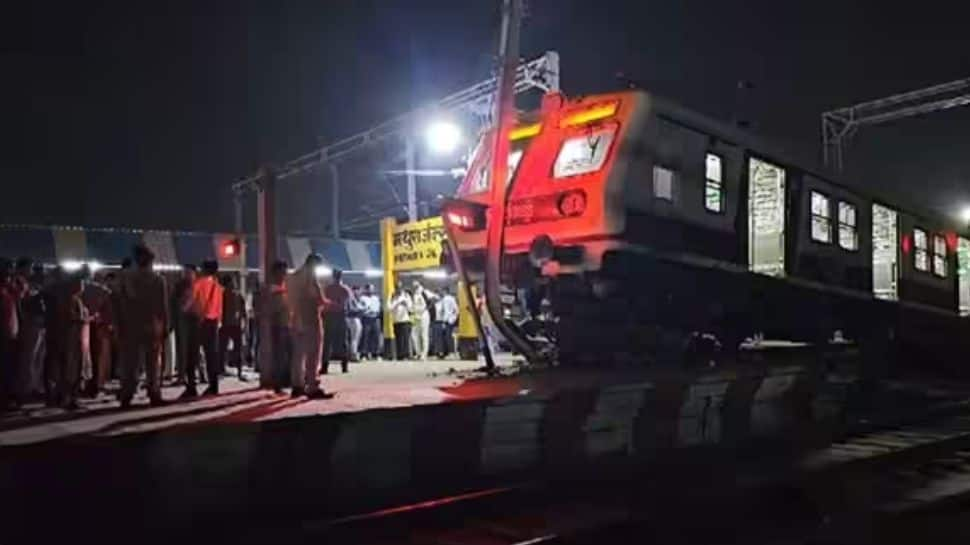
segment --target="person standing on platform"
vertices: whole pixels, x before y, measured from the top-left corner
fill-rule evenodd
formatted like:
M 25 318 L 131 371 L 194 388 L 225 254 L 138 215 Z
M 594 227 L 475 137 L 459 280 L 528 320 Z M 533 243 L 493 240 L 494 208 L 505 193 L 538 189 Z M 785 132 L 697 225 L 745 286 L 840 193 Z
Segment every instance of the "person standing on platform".
M 264 297 L 261 291 L 263 288 L 258 281 L 253 280 L 246 284 L 250 286 L 249 292 L 246 296 L 247 304 L 247 313 L 248 317 L 246 327 L 245 356 L 246 362 L 250 364 L 257 372 L 261 372 L 258 359 L 260 336 L 262 332 L 259 325 L 263 309 Z
M 90 323 L 90 316 L 81 298 L 83 290 L 84 281 L 80 275 L 75 275 L 68 281 L 65 297 L 59 298 L 61 305 L 57 312 L 61 315 L 62 327 L 64 335 L 63 360 L 57 378 L 57 404 L 68 410 L 78 410 L 77 396 L 85 356 L 89 354 L 88 338 L 86 334 Z
M 293 345 L 291 368 L 291 397 L 299 397 L 305 395 L 313 400 L 331 397 L 321 389 L 317 376 L 322 354 L 323 328 L 321 321 L 321 312 L 325 300 L 316 276 L 316 269 L 321 266 L 323 261 L 320 255 L 313 253 L 308 255 L 303 266 L 288 276 L 286 280 L 286 290 L 290 316 Z
M 349 336 L 349 347 L 350 361 L 355 363 L 360 361 L 361 357 L 362 322 L 362 316 L 364 309 L 363 302 L 361 301 L 362 293 L 360 286 L 355 285 L 351 289 L 351 297 L 348 303 L 348 313 L 347 324 Z
M 172 319 L 176 342 L 175 356 L 176 364 L 176 384 L 187 384 L 187 369 L 189 357 L 188 347 L 190 334 L 189 329 L 192 320 L 185 308 L 185 302 L 191 300 L 192 287 L 197 277 L 197 268 L 193 265 L 184 265 L 182 275 L 176 282 L 172 294 L 170 308 L 172 312 Z
M 59 405 L 57 393 L 59 388 L 58 383 L 64 363 L 67 330 L 65 306 L 65 300 L 68 296 L 68 283 L 60 267 L 55 267 L 51 272 L 41 292 L 44 308 L 45 348 L 43 370 L 43 384 L 47 407 L 53 407 Z
M 415 356 L 420 360 L 426 360 L 430 349 L 430 333 L 431 315 L 430 308 L 436 298 L 435 294 L 426 289 L 416 280 L 413 285 L 412 306 L 414 328 L 412 334 Z
M 134 248 L 135 269 L 125 273 L 120 279 L 121 301 L 127 331 L 122 341 L 121 354 L 121 389 L 119 395 L 122 408 L 128 408 L 137 388 L 140 368 L 144 367 L 148 396 L 152 407 L 164 404 L 161 394 L 161 372 L 163 344 L 170 321 L 168 291 L 164 278 L 153 270 L 155 256 L 148 247 L 140 245 Z
M 109 273 L 108 286 L 112 293 L 112 301 L 114 320 L 114 335 L 112 341 L 112 376 L 120 381 L 124 370 L 123 357 L 123 346 L 128 335 L 128 331 L 122 294 L 122 286 L 124 278 L 133 271 L 133 261 L 129 256 L 121 260 L 120 271 Z
M 217 280 L 218 266 L 216 261 L 210 260 L 203 263 L 202 274 L 194 281 L 188 302 L 183 307 L 188 318 L 188 357 L 186 373 L 187 386 L 180 399 L 191 399 L 198 396 L 196 388 L 196 375 L 199 365 L 200 349 L 204 353 L 208 382 L 204 395 L 218 395 L 218 384 L 221 365 L 218 356 L 218 329 L 222 311 L 223 288 Z
M 348 372 L 349 349 L 348 318 L 347 312 L 352 298 L 351 290 L 343 283 L 341 270 L 333 269 L 333 281 L 324 289 L 324 297 L 326 302 L 324 306 L 324 331 L 322 365 L 321 373 L 328 373 L 330 359 L 339 359 L 343 374 Z
M 18 358 L 17 345 L 20 332 L 17 291 L 14 282 L 10 263 L 4 260 L 0 263 L 0 413 L 10 409 L 16 395 Z
M 433 344 L 437 346 L 435 353 L 439 358 L 444 359 L 454 351 L 454 330 L 457 323 L 459 311 L 457 301 L 448 288 L 445 288 L 444 292 L 435 303 L 436 317 L 436 326 L 437 338 Z
M 362 357 L 369 359 L 378 359 L 382 353 L 381 344 L 381 324 L 380 320 L 381 310 L 381 302 L 380 297 L 376 294 L 373 284 L 367 284 L 360 299 L 362 310 L 361 323 L 362 321 L 362 334 L 361 347 Z
M 236 368 L 239 381 L 247 381 L 242 371 L 243 353 L 242 341 L 243 337 L 243 328 L 247 321 L 246 304 L 244 296 L 238 291 L 234 278 L 227 275 L 222 282 L 225 292 L 223 299 L 222 318 L 222 325 L 220 331 L 220 346 L 219 350 L 220 364 L 223 368 L 228 365 Z M 228 347 L 231 341 L 233 347 L 230 354 Z
M 392 317 L 394 330 L 396 355 L 398 360 L 405 360 L 411 358 L 412 300 L 410 294 L 398 285 L 388 304 Z
M 111 340 L 113 324 L 111 290 L 102 283 L 90 278 L 90 269 L 86 267 L 83 269 L 85 282 L 81 297 L 91 317 L 91 322 L 89 330 L 90 350 L 90 357 L 86 359 L 83 376 L 85 380 L 84 393 L 87 397 L 97 397 L 106 384 L 110 370 Z
M 19 356 L 19 387 L 21 399 L 32 399 L 40 396 L 44 390 L 44 376 L 43 367 L 45 344 L 44 314 L 45 310 L 42 290 L 44 281 L 43 266 L 33 265 L 27 281 L 27 291 L 21 302 Z

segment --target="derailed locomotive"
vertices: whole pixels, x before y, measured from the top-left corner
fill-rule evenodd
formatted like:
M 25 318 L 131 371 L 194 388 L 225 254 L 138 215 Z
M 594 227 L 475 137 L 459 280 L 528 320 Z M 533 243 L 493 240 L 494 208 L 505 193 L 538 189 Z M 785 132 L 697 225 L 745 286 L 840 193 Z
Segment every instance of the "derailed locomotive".
M 752 136 L 640 90 L 567 99 L 558 93 L 545 96 L 539 111 L 522 117 L 508 132 L 510 142 L 500 280 L 511 294 L 525 295 L 531 318 L 539 314 L 538 300 L 547 300 L 552 307 L 542 335 L 520 321 L 516 334 L 554 340 L 556 358 L 564 362 L 638 359 L 689 345 L 691 339 L 714 338 L 724 354 L 734 353 L 745 339 L 760 336 L 822 345 L 834 339 L 852 339 L 878 361 L 891 352 L 923 360 L 958 362 L 966 357 L 970 287 L 968 272 L 970 249 L 966 229 L 939 215 L 921 214 L 805 167 Z M 486 134 L 470 159 L 467 175 L 443 211 L 463 267 L 473 281 L 485 272 L 486 229 L 492 210 L 489 171 L 494 134 Z

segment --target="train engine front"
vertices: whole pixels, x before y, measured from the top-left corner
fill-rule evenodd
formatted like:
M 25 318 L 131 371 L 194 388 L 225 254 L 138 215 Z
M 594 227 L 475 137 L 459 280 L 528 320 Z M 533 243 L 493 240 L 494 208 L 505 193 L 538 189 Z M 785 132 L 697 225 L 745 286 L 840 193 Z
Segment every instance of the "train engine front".
M 646 124 L 649 98 L 646 93 L 633 90 L 566 100 L 560 93 L 545 95 L 540 110 L 520 117 L 517 124 L 508 131 L 509 145 L 507 195 L 501 265 L 501 283 L 505 317 L 532 341 L 555 344 L 555 357 L 563 361 L 580 357 L 580 352 L 602 354 L 603 341 L 614 347 L 624 340 L 603 337 L 611 331 L 597 332 L 588 323 L 593 314 L 605 310 L 601 298 L 595 297 L 598 275 L 608 253 L 624 246 L 625 212 L 623 197 L 628 168 L 637 153 Z M 471 281 L 481 281 L 486 271 L 486 233 L 489 220 L 495 216 L 489 177 L 495 131 L 486 132 L 470 158 L 468 171 L 454 198 L 442 210 L 464 269 Z

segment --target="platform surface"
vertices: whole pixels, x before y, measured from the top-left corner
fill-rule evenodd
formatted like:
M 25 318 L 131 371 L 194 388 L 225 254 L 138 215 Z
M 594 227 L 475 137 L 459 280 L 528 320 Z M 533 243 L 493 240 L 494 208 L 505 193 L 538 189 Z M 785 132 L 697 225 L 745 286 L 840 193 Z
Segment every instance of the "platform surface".
M 71 412 L 34 402 L 0 417 L 0 447 L 34 443 L 81 435 L 109 436 L 157 430 L 171 427 L 218 422 L 244 422 L 439 403 L 454 399 L 491 397 L 508 394 L 505 390 L 493 391 L 486 387 L 463 391 L 461 385 L 487 376 L 479 370 L 484 364 L 479 361 L 430 359 L 426 361 L 369 361 L 351 364 L 348 374 L 339 373 L 339 365 L 332 365 L 330 373 L 321 377 L 321 384 L 336 396 L 327 400 L 295 399 L 259 388 L 257 374 L 246 371 L 246 382 L 234 377 L 224 377 L 220 382 L 220 395 L 184 402 L 174 401 L 183 390 L 183 386 L 168 384 L 163 388 L 163 398 L 172 402 L 164 407 L 150 407 L 144 391 L 140 390 L 128 410 L 122 411 L 114 395 L 102 393 L 97 399 L 80 399 L 81 409 Z M 513 364 L 513 357 L 506 355 L 498 358 L 497 365 L 506 372 Z M 117 391 L 117 381 L 108 384 L 109 392 Z

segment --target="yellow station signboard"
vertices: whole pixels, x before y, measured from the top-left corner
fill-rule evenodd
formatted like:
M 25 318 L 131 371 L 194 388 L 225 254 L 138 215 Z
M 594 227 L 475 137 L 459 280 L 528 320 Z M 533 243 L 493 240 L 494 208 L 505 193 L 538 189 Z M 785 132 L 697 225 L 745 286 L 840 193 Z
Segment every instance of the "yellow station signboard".
M 443 243 L 446 239 L 446 234 L 441 216 L 436 216 L 422 220 L 396 225 L 393 231 L 393 257 L 394 261 L 393 270 L 398 271 L 407 271 L 439 267 Z

